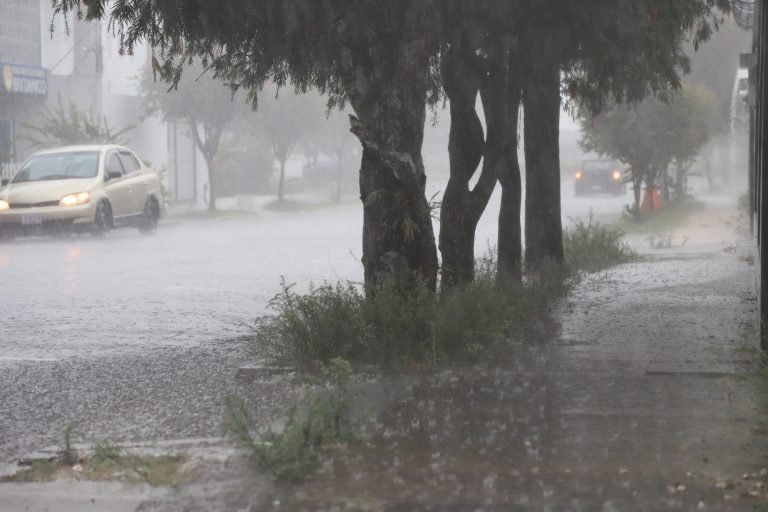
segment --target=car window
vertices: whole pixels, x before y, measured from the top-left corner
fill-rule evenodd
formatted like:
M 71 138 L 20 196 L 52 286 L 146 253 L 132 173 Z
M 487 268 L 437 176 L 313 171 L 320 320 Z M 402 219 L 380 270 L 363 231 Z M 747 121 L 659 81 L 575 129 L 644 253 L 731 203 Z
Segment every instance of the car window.
M 124 174 L 124 170 L 117 153 L 113 152 L 108 157 L 106 164 L 105 170 L 108 175 L 113 173 L 117 173 Z
M 121 151 L 119 154 L 119 158 L 122 163 L 124 169 L 126 174 L 129 174 L 136 171 L 140 170 L 140 165 L 135 157 L 130 153 L 126 151 Z
M 613 170 L 617 168 L 616 162 L 606 161 L 592 161 L 590 162 L 585 162 L 583 166 L 583 171 L 608 171 Z
M 14 183 L 33 181 L 89 178 L 96 177 L 98 169 L 98 152 L 66 152 L 64 153 L 52 153 L 34 156 L 30 157 L 13 179 Z

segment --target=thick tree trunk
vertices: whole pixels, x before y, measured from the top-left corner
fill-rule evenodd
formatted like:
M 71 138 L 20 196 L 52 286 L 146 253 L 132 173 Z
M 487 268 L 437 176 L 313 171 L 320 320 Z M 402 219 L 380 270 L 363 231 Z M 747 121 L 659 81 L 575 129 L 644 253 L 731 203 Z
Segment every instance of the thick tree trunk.
M 511 74 L 517 70 L 511 67 L 505 103 L 505 109 L 501 111 L 505 124 L 505 129 L 500 131 L 502 139 L 499 143 L 503 159 L 499 169 L 499 180 L 502 192 L 498 223 L 498 277 L 500 281 L 510 280 L 519 281 L 522 273 L 521 198 L 522 192 L 521 175 L 518 157 L 518 119 L 521 97 L 521 88 L 519 79 Z M 489 125 L 489 144 L 493 143 L 493 132 Z
M 437 273 L 437 254 L 430 210 L 425 195 L 426 178 L 421 152 L 424 130 L 430 49 L 424 37 L 430 33 L 425 29 L 430 11 L 428 2 L 384 2 L 375 19 L 363 20 L 373 29 L 363 31 L 355 19 L 343 19 L 338 21 L 340 43 L 344 49 L 341 61 L 341 76 L 347 96 L 357 116 L 350 116 L 351 130 L 359 139 L 363 148 L 359 182 L 362 202 L 364 207 L 362 259 L 367 290 L 370 294 L 388 276 L 409 284 L 416 275 L 432 290 L 436 289 Z
M 483 157 L 484 145 L 483 129 L 475 107 L 482 77 L 477 56 L 466 48 L 456 45 L 445 56 L 441 66 L 444 88 L 449 99 L 451 120 L 448 145 L 450 173 L 441 205 L 440 220 L 439 246 L 442 259 L 441 274 L 443 287 L 474 280 L 474 246 L 476 226 L 490 196 L 479 183 L 474 192 L 469 189 L 469 182 Z M 487 174 L 492 168 L 484 164 L 483 175 Z M 480 178 L 488 182 L 488 175 Z
M 541 58 L 531 63 L 523 79 L 524 135 L 524 146 L 526 165 L 526 198 L 525 213 L 526 269 L 533 270 L 546 260 L 563 261 L 562 231 L 560 189 L 559 136 L 560 102 L 560 65 L 552 50 L 546 48 L 548 41 L 543 37 Z
M 370 292 L 388 276 L 399 282 L 411 282 L 414 277 L 419 276 L 431 290 L 436 289 L 437 257 L 430 212 L 424 192 L 426 179 L 420 152 L 420 142 L 417 151 L 404 141 L 392 148 L 379 144 L 374 136 L 357 119 L 352 118 L 353 132 L 360 138 L 363 148 L 360 176 L 361 201 L 364 207 L 363 230 L 363 260 L 365 282 Z M 391 130 L 407 132 L 419 121 L 418 109 L 410 110 L 378 120 L 392 126 Z M 422 106 L 420 120 L 423 131 L 424 110 Z

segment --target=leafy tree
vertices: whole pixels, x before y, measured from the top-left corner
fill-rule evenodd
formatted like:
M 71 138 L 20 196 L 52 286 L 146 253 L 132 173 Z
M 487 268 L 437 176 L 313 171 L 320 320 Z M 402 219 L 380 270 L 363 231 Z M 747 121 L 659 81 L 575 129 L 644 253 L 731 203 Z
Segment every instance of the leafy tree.
M 360 175 L 361 200 L 364 206 L 363 255 L 366 283 L 374 286 L 383 274 L 409 275 L 415 270 L 432 289 L 436 285 L 437 257 L 428 204 L 424 192 L 426 178 L 421 155 L 426 101 L 436 101 L 439 82 L 438 65 L 446 43 L 476 49 L 476 56 L 488 56 L 493 66 L 515 70 L 497 74 L 494 89 L 501 92 L 511 79 L 518 80 L 528 123 L 524 124 L 526 164 L 526 261 L 532 268 L 545 258 L 563 259 L 559 196 L 558 125 L 561 91 L 564 87 L 593 111 L 603 108 L 608 97 L 635 102 L 648 94 L 675 88 L 689 61 L 679 49 L 690 33 L 695 41 L 706 39 L 718 22 L 713 16 L 715 8 L 727 9 L 729 0 L 597 0 L 593 2 L 466 0 L 467 13 L 481 16 L 476 24 L 471 18 L 448 24 L 441 14 L 451 2 L 396 0 L 231 0 L 225 3 L 190 0 L 124 1 L 112 5 L 112 24 L 129 49 L 142 38 L 161 50 L 159 68 L 166 79 L 178 81 L 189 56 L 198 56 L 229 84 L 246 88 L 252 102 L 267 80 L 282 85 L 291 82 L 302 91 L 313 85 L 330 96 L 330 107 L 348 102 L 355 113 L 350 125 L 363 147 Z M 503 162 L 493 172 L 514 177 L 514 136 L 492 135 L 489 128 L 482 155 Z M 86 18 L 105 18 L 107 0 L 54 0 L 57 13 L 85 10 Z M 504 133 L 508 133 L 517 108 L 505 93 L 487 97 L 488 111 L 506 117 Z M 467 221 L 460 229 L 469 231 L 476 208 L 466 220 L 453 205 L 446 225 Z M 520 208 L 504 204 L 504 224 L 513 230 Z M 514 179 L 508 179 L 510 201 L 515 202 Z M 474 194 L 473 203 L 483 203 L 483 194 Z M 494 53 L 510 58 L 494 63 Z M 495 53 L 492 44 L 508 48 Z M 467 247 L 465 239 L 457 245 Z
M 273 172 L 273 164 L 274 160 L 269 146 L 260 134 L 254 132 L 248 124 L 241 120 L 233 124 L 222 136 L 220 146 L 215 159 L 215 166 L 218 174 L 217 183 L 217 190 L 221 196 L 230 196 L 242 194 L 252 194 L 263 193 L 269 190 L 269 185 Z
M 205 74 L 202 67 L 198 65 L 191 65 L 186 75 L 178 81 L 175 88 L 169 89 L 168 84 L 158 81 L 150 69 L 144 70 L 139 85 L 146 115 L 158 114 L 166 120 L 174 120 L 183 119 L 189 124 L 197 149 L 201 152 L 206 162 L 208 177 L 208 209 L 213 212 L 216 208 L 217 186 L 216 157 L 223 132 L 236 118 L 246 105 L 234 96 L 232 90 L 224 85 L 209 74 Z
M 102 19 L 109 15 L 113 28 L 129 50 L 141 39 L 160 50 L 158 67 L 165 78 L 177 82 L 189 56 L 199 56 L 224 82 L 247 89 L 249 99 L 254 102 L 265 82 L 272 81 L 281 86 L 291 82 L 302 91 L 314 85 L 330 96 L 331 107 L 348 101 L 355 113 L 350 127 L 363 146 L 360 176 L 360 195 L 364 207 L 363 262 L 366 284 L 375 286 L 384 274 L 411 276 L 415 272 L 432 290 L 436 287 L 437 256 L 429 206 L 424 193 L 426 177 L 421 154 L 426 107 L 425 100 L 430 89 L 430 71 L 436 46 L 430 29 L 433 1 L 381 0 L 354 2 L 339 0 L 232 0 L 225 3 L 190 0 L 128 0 L 112 3 L 107 0 L 54 0 L 55 14 L 79 13 L 87 19 Z
M 636 215 L 639 211 L 641 187 L 644 182 L 648 188 L 654 184 L 659 176 L 665 177 L 668 167 L 673 161 L 678 163 L 678 169 L 684 169 L 713 135 L 715 127 L 716 100 L 711 92 L 694 86 L 686 86 L 668 103 L 652 97 L 635 106 L 617 105 L 602 115 L 592 119 L 582 121 L 584 136 L 581 142 L 582 148 L 622 161 L 630 166 L 635 202 L 632 210 Z M 676 181 L 677 193 L 682 196 L 683 173 L 679 171 Z
M 566 3 L 556 0 L 544 0 L 534 4 L 529 2 L 517 13 L 524 22 L 519 32 L 521 45 L 519 68 L 523 78 L 523 95 L 526 172 L 526 265 L 536 267 L 543 259 L 563 260 L 561 224 L 558 125 L 562 93 L 566 94 L 585 111 L 600 112 L 611 102 L 635 103 L 650 95 L 665 96 L 680 86 L 680 76 L 691 69 L 683 47 L 689 40 L 695 49 L 719 27 L 721 13 L 729 11 L 729 0 L 597 0 L 593 2 Z
M 90 111 L 81 110 L 71 100 L 65 108 L 60 97 L 58 97 L 57 105 L 52 108 L 48 107 L 43 117 L 37 122 L 27 123 L 23 125 L 27 133 L 21 138 L 29 142 L 31 147 L 36 148 L 64 145 L 91 144 L 124 144 L 124 134 L 133 128 L 131 126 L 115 131 L 108 123 L 106 117 L 98 118 Z
M 285 184 L 285 164 L 288 158 L 293 152 L 296 146 L 302 139 L 310 137 L 321 125 L 324 113 L 322 98 L 315 94 L 298 94 L 286 89 L 279 91 L 273 83 L 262 91 L 258 110 L 247 117 L 248 123 L 269 143 L 274 157 L 279 162 L 279 169 L 277 195 L 278 201 L 283 201 Z

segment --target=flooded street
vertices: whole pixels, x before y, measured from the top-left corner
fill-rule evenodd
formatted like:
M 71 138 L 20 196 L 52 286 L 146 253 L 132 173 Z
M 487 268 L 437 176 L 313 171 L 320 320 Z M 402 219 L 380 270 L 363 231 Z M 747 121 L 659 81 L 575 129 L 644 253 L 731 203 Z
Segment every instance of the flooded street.
M 361 248 L 362 208 L 353 200 L 347 204 L 294 213 L 263 212 L 212 221 L 172 220 L 161 226 L 156 236 L 142 237 L 133 230 L 115 230 L 107 240 L 96 240 L 84 235 L 63 239 L 21 239 L 13 243 L 0 243 L 0 280 L 3 292 L 0 304 L 0 368 L 23 360 L 56 360 L 69 357 L 86 358 L 135 353 L 166 346 L 184 346 L 233 337 L 249 331 L 247 325 L 265 312 L 269 301 L 279 289 L 280 278 L 304 288 L 311 282 L 346 280 L 362 282 Z M 597 219 L 617 219 L 629 196 L 568 197 L 573 191 L 564 183 L 564 223 L 571 218 L 587 218 L 592 209 Z M 495 196 L 478 228 L 476 243 L 478 257 L 496 243 Z

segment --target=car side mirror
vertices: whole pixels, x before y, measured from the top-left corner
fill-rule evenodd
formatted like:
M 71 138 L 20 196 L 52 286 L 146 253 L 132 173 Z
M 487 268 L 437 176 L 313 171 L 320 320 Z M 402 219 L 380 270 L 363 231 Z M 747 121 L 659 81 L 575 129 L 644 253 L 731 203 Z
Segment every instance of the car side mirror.
M 5 186 L 11 181 L 8 179 L 3 178 L 5 179 L 0 180 L 0 186 Z
M 117 179 L 122 177 L 122 173 L 118 171 L 108 171 L 106 174 L 106 181 L 112 180 L 113 179 Z

